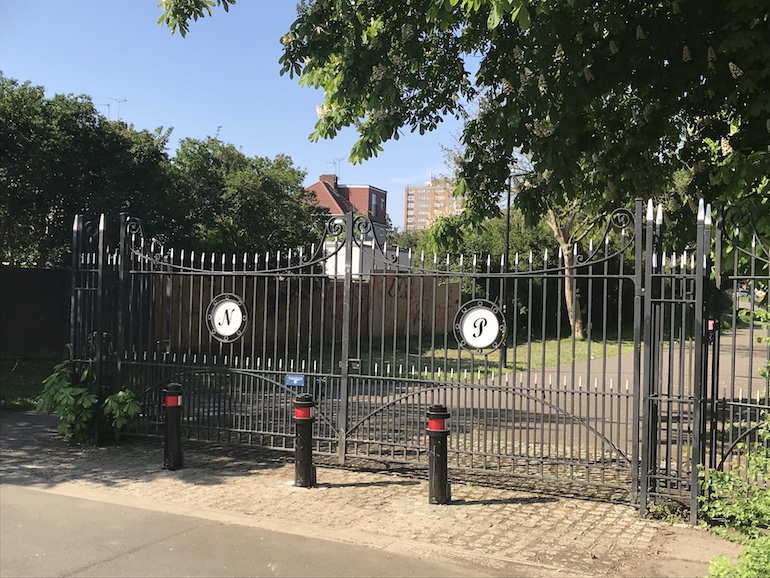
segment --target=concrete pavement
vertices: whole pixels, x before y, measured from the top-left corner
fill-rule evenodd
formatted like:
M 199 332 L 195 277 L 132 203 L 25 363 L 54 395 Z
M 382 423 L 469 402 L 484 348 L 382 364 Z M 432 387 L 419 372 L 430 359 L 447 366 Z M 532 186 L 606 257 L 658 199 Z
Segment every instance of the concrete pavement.
M 433 560 L 426 560 L 393 552 L 255 527 L 237 516 L 219 515 L 217 520 L 187 515 L 186 508 L 162 507 L 140 498 L 109 497 L 89 493 L 84 497 L 77 497 L 54 491 L 11 485 L 0 485 L 0 574 L 5 577 L 16 576 L 462 576 L 481 576 L 477 568 Z
M 358 553 L 344 554 L 363 560 L 378 560 L 375 554 L 400 555 L 425 561 L 424 575 L 450 575 L 453 568 L 464 574 L 522 576 L 704 576 L 710 559 L 717 554 L 738 555 L 737 547 L 691 527 L 641 519 L 633 505 L 530 492 L 512 487 L 493 487 L 477 483 L 453 484 L 453 503 L 444 507 L 428 505 L 427 480 L 387 468 L 350 470 L 327 465 L 318 467 L 318 487 L 311 489 L 295 488 L 291 456 L 249 447 L 185 442 L 186 469 L 172 472 L 162 469 L 162 438 L 131 438 L 121 445 L 98 448 L 65 444 L 56 434 L 49 416 L 4 413 L 0 417 L 0 493 L 32 491 L 27 500 L 42 503 L 52 496 L 126 508 L 127 521 L 142 518 L 133 508 L 146 512 L 137 532 L 143 540 L 134 546 L 153 553 L 153 543 L 173 540 L 175 528 L 191 528 L 204 521 L 233 526 L 235 534 L 257 529 L 366 548 Z M 207 568 L 219 550 L 219 540 L 200 538 L 190 553 L 200 563 L 178 568 L 180 574 L 196 575 L 197 568 Z M 109 571 L 158 576 L 157 567 L 131 567 L 131 557 L 114 566 L 97 566 L 107 560 L 89 558 L 91 566 L 67 566 L 72 572 Z M 248 542 L 232 538 L 243 566 L 233 567 L 233 575 L 255 575 L 269 557 L 249 558 Z M 122 525 L 92 525 L 103 528 L 90 542 L 96 555 L 114 546 L 110 541 Z M 351 571 L 355 575 L 387 575 L 398 563 L 386 560 Z M 219 527 L 195 530 L 197 536 L 230 532 Z M 154 516 L 172 520 L 162 536 L 151 537 L 164 526 Z M 2 532 L 23 535 L 24 529 L 3 525 Z M 5 547 L 0 554 L 3 565 L 10 559 Z M 329 575 L 343 575 L 332 563 Z M 123 544 L 126 554 L 134 543 L 127 539 Z M 3 520 L 8 507 L 3 499 Z

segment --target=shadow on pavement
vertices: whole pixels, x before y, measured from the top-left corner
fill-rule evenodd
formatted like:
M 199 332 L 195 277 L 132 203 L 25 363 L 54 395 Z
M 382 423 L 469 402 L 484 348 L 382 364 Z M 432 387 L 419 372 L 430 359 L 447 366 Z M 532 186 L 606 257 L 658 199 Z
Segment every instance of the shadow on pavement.
M 163 438 L 125 435 L 118 444 L 99 446 L 66 442 L 57 431 L 58 416 L 32 412 L 16 412 L 2 411 L 0 415 L 0 481 L 20 485 L 42 484 L 50 486 L 73 480 L 88 480 L 108 487 L 119 485 L 125 481 L 139 481 L 167 477 L 195 485 L 214 485 L 229 477 L 245 475 L 254 471 L 281 467 L 289 461 L 290 456 L 267 451 L 254 446 L 227 446 L 186 440 L 182 441 L 185 464 L 183 469 L 172 471 L 163 468 Z

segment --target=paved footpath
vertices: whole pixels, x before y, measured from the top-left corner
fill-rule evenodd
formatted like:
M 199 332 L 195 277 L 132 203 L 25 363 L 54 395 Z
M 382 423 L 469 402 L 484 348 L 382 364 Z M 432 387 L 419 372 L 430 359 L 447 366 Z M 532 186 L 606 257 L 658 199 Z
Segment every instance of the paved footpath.
M 632 505 L 583 500 L 473 484 L 453 484 L 451 505 L 439 506 L 427 504 L 427 480 L 384 470 L 351 470 L 319 465 L 317 488 L 294 488 L 294 467 L 288 456 L 252 448 L 185 442 L 186 468 L 174 472 L 162 469 L 162 438 L 130 438 L 118 445 L 99 448 L 65 444 L 54 431 L 56 420 L 31 413 L 4 413 L 0 415 L 0 482 L 4 485 L 25 486 L 51 493 L 151 510 L 356 545 L 382 551 L 477 568 L 479 576 L 705 576 L 710 558 L 716 555 L 738 555 L 737 547 L 695 528 L 642 519 Z

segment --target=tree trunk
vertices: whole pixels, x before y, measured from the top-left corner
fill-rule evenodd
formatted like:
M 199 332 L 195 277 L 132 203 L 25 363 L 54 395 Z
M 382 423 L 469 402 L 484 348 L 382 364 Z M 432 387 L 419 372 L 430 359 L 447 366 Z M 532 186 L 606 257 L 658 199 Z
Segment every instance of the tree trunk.
M 575 281 L 573 246 L 570 235 L 574 216 L 574 212 L 561 222 L 557 218 L 553 210 L 549 210 L 546 216 L 546 222 L 551 229 L 561 249 L 565 267 L 565 284 L 564 297 L 571 328 L 576 339 L 584 339 L 584 330 L 582 316 L 582 311 Z
M 584 339 L 585 335 L 582 317 L 582 310 L 579 297 L 577 292 L 574 268 L 574 257 L 572 244 L 564 244 L 560 243 L 564 257 L 565 271 L 565 286 L 564 295 L 569 321 L 576 339 Z

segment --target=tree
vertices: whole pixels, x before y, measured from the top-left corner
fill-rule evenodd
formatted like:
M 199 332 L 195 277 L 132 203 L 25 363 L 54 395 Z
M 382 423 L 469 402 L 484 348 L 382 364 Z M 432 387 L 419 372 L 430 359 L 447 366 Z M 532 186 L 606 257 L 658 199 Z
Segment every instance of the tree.
M 76 213 L 114 212 L 128 210 L 153 225 L 167 222 L 173 203 L 165 196 L 172 190 L 166 146 L 170 131 L 137 131 L 123 123 L 109 121 L 99 114 L 87 96 L 56 95 L 46 99 L 43 87 L 18 82 L 0 75 L 0 251 L 3 260 L 12 263 L 35 263 L 41 265 L 61 265 L 69 250 L 73 218 Z
M 186 246 L 199 250 L 237 252 L 263 252 L 283 248 L 292 248 L 318 241 L 322 236 L 327 211 L 314 204 L 314 195 L 303 188 L 304 172 L 294 167 L 290 158 L 281 154 L 272 159 L 261 157 L 249 158 L 234 146 L 209 136 L 206 140 L 182 139 L 173 161 L 177 183 L 183 204 L 187 208 L 175 241 L 183 238 Z
M 349 158 L 356 163 L 377 155 L 386 141 L 398 138 L 401 130 L 432 131 L 448 114 L 464 117 L 463 152 L 457 193 L 466 196 L 465 219 L 477 223 L 498 212 L 498 202 L 506 188 L 510 161 L 519 153 L 531 159 L 533 172 L 525 180 L 517 200 L 531 222 L 556 210 L 570 214 L 576 201 L 585 215 L 604 214 L 639 197 L 658 197 L 693 217 L 698 198 L 739 202 L 752 210 L 762 231 L 770 232 L 770 124 L 770 30 L 766 0 L 728 0 L 721 2 L 682 0 L 599 2 L 584 0 L 417 0 L 386 2 L 373 0 L 317 0 L 300 3 L 298 18 L 283 37 L 282 72 L 298 78 L 301 84 L 323 89 L 325 98 L 311 139 L 334 137 L 343 127 L 355 126 L 359 136 Z M 465 112 L 469 102 L 479 111 L 472 117 Z M 685 186 L 675 184 L 675 175 L 685 175 Z
M 738 198 L 767 212 L 770 165 L 767 118 L 770 107 L 770 35 L 765 0 L 729 0 L 720 3 L 689 0 L 594 2 L 587 0 L 419 0 L 384 2 L 373 0 L 313 0 L 298 5 L 298 17 L 284 37 L 283 73 L 299 77 L 300 83 L 323 89 L 325 97 L 312 139 L 333 137 L 344 127 L 355 126 L 360 137 L 351 150 L 351 161 L 359 162 L 375 155 L 404 128 L 422 132 L 435 128 L 446 115 L 463 115 L 465 102 L 479 102 L 480 114 L 467 121 L 463 142 L 466 148 L 458 190 L 467 194 L 467 215 L 480 219 L 493 213 L 508 176 L 508 164 L 517 150 L 531 158 L 535 172 L 519 202 L 534 217 L 544 214 L 550 199 L 590 197 L 611 208 L 638 195 L 662 195 L 671 190 L 672 174 L 682 168 L 691 175 L 683 203 L 702 195 L 710 200 Z M 227 9 L 232 0 L 163 0 L 161 22 L 184 33 L 189 19 L 208 15 L 215 4 Z M 472 76 L 468 62 L 478 62 L 478 70 Z

